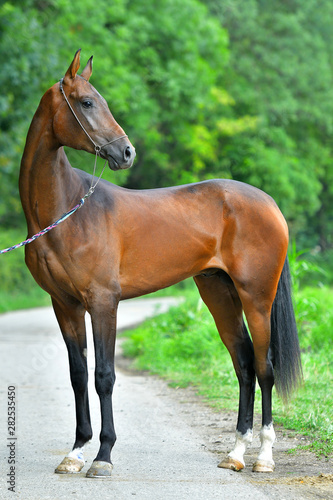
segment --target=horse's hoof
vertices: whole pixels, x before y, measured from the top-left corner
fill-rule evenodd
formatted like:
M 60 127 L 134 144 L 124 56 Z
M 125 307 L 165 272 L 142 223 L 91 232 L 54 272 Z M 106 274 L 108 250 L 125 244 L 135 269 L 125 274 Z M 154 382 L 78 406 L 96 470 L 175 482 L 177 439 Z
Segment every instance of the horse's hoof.
M 270 473 L 274 471 L 275 465 L 273 461 L 265 461 L 257 460 L 254 464 L 252 470 L 252 472 L 268 472 Z
M 86 476 L 88 478 L 106 478 L 111 477 L 111 473 L 113 468 L 113 466 L 111 463 L 102 461 L 94 461 L 91 466 L 89 470 L 87 471 Z
M 239 461 L 234 459 L 229 456 L 228 456 L 218 464 L 219 469 L 220 468 L 224 468 L 229 469 L 235 471 L 239 471 L 243 469 L 244 468 L 244 464 L 243 464 Z
M 84 460 L 81 460 L 77 458 L 65 457 L 55 470 L 55 473 L 64 474 L 72 474 L 79 473 L 84 466 L 85 464 Z

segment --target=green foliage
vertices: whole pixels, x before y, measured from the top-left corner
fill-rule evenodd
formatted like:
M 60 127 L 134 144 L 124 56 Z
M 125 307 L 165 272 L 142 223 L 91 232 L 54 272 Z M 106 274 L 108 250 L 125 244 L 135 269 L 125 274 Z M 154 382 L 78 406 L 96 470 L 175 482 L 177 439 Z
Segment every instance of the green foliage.
M 135 145 L 138 159 L 134 168 L 128 173 L 107 174 L 106 178 L 135 187 L 153 187 L 170 184 L 184 168 L 192 168 L 187 156 L 193 155 L 203 161 L 205 144 L 211 148 L 212 131 L 204 124 L 215 101 L 211 88 L 217 86 L 228 56 L 226 31 L 208 13 L 206 7 L 196 0 L 166 0 L 156 3 L 139 0 L 100 1 L 96 10 L 94 0 L 47 0 L 49 1 L 27 0 L 14 4 L 6 1 L 0 8 L 0 29 L 3 35 L 0 41 L 1 86 L 4 91 L 0 100 L 0 224 L 10 227 L 20 221 L 20 206 L 16 187 L 20 160 L 29 123 L 44 91 L 64 74 L 77 48 L 82 47 L 82 57 L 87 59 L 93 53 L 97 88 L 107 100 L 116 118 L 123 126 Z M 88 157 L 74 152 L 69 155 L 74 166 L 91 169 Z M 204 142 L 199 148 L 196 139 L 204 135 Z
M 11 290 L 16 289 L 20 290 L 29 289 L 32 279 L 28 270 L 23 264 L 24 260 L 24 249 L 21 248 L 14 251 L 1 255 L 0 262 L 0 274 L 1 290 L 5 293 L 9 293 Z M 16 230 L 9 230 L 5 232 L 3 230 L 0 234 L 0 239 L 1 249 L 9 247 L 25 239 L 24 232 L 23 234 Z
M 0 7 L 0 64 L 1 68 L 0 77 L 0 85 L 2 90 L 0 100 L 0 224 L 10 227 L 17 224 L 22 211 L 19 199 L 17 185 L 20 158 L 22 154 L 29 124 L 43 91 L 50 81 L 50 76 L 56 67 L 57 57 L 48 59 L 48 49 L 52 43 L 51 37 L 46 30 L 40 29 L 41 19 L 37 19 L 35 11 L 28 8 L 31 2 L 20 2 L 20 7 L 9 2 L 2 3 Z
M 229 65 L 223 83 L 227 91 L 234 98 L 233 115 L 236 119 L 245 115 L 258 117 L 256 130 L 226 137 L 219 166 L 223 165 L 225 175 L 256 185 L 266 191 L 274 197 L 287 218 L 293 234 L 303 239 L 302 246 L 313 246 L 318 242 L 324 250 L 332 244 L 332 171 L 332 143 L 330 139 L 333 129 L 333 70 L 332 51 L 333 33 L 332 24 L 333 4 L 328 0 L 321 1 L 319 9 L 316 0 L 271 1 L 251 0 L 247 2 L 236 0 L 221 3 L 214 0 L 205 0 L 205 4 L 227 30 L 230 38 L 230 54 Z
M 332 352 L 333 346 L 333 337 L 331 332 L 333 332 L 333 295 L 330 288 L 322 286 L 321 288 L 307 287 L 300 291 L 297 298 L 298 306 L 296 311 L 297 315 L 300 339 L 302 348 L 305 350 L 309 349 L 315 352 L 320 352 L 324 350 L 327 352 Z
M 0 313 L 3 313 L 15 310 L 28 309 L 28 308 L 50 306 L 51 304 L 49 295 L 45 293 L 42 289 L 38 287 L 36 283 L 32 282 L 30 285 L 29 291 L 25 289 L 20 288 L 16 290 L 12 290 L 9 294 L 0 290 Z
M 319 269 L 325 269 L 325 282 L 332 286 L 333 284 L 333 250 L 323 252 L 314 252 L 314 254 L 307 257 L 309 260 L 317 265 Z M 319 284 L 323 279 L 322 272 L 316 274 L 316 280 Z
M 333 4 L 328 0 L 321 1 L 319 9 L 316 0 L 266 1 L 259 0 L 218 2 L 214 0 L 163 0 L 159 2 L 144 0 L 100 0 L 97 9 L 94 0 L 20 0 L 19 2 L 3 1 L 0 6 L 0 83 L 2 91 L 0 98 L 0 229 L 23 228 L 24 222 L 17 185 L 20 161 L 29 124 L 44 91 L 62 77 L 77 49 L 81 46 L 83 65 L 91 54 L 95 55 L 92 82 L 107 100 L 116 118 L 125 128 L 137 150 L 137 158 L 132 170 L 115 173 L 108 171 L 103 175 L 109 180 L 133 188 L 149 188 L 197 181 L 215 177 L 232 178 L 255 185 L 273 196 L 287 218 L 291 233 L 303 247 L 328 249 L 333 247 L 333 179 L 332 156 L 333 108 L 333 28 Z M 70 150 L 68 154 L 73 165 L 91 172 L 94 159 L 86 153 Z M 328 253 L 312 258 L 313 263 L 331 259 Z M 15 272 L 11 288 L 16 289 Z M 328 272 L 333 283 L 332 265 Z
M 333 295 L 330 288 L 322 283 L 327 281 L 327 272 L 322 268 L 308 258 L 305 258 L 306 252 L 296 250 L 296 245 L 293 243 L 289 256 L 290 267 L 293 279 L 294 305 L 301 346 L 304 351 L 319 352 L 324 349 L 329 351 L 333 346 L 333 337 L 326 331 L 333 332 Z
M 302 359 L 304 378 L 304 385 L 295 396 L 290 405 L 285 406 L 275 396 L 273 404 L 275 415 L 275 419 L 288 428 L 294 429 L 310 438 L 312 442 L 307 448 L 319 455 L 332 456 L 333 452 L 333 407 L 332 403 L 333 397 L 332 389 L 333 381 L 333 366 L 331 354 L 333 344 L 333 340 L 332 336 L 328 330 L 321 331 L 321 342 L 307 347 L 306 352 L 303 348 Z M 333 297 L 333 292 L 330 288 L 321 298 L 327 306 L 332 303 Z M 317 327 L 321 320 L 320 316 L 317 316 Z M 332 314 L 331 312 L 330 324 L 332 325 Z M 304 340 L 301 344 L 305 345 Z
M 106 177 L 129 187 L 146 188 L 218 177 L 234 178 L 261 187 L 275 198 L 288 220 L 292 233 L 312 246 L 318 243 L 325 249 L 332 245 L 332 148 L 330 138 L 333 130 L 332 5 L 328 0 L 322 0 L 319 10 L 315 0 L 266 2 L 260 0 L 219 2 L 212 0 L 166 0 L 156 3 L 140 0 L 100 1 L 96 10 L 94 0 L 23 0 L 19 2 L 3 2 L 0 8 L 0 53 L 2 94 L 0 98 L 0 226 L 11 227 L 22 224 L 22 217 L 17 188 L 18 169 L 28 126 L 42 93 L 63 74 L 76 49 L 82 46 L 84 58 L 94 54 L 96 85 L 108 101 L 116 117 L 129 134 L 138 152 L 136 164 L 131 171 L 114 174 L 107 172 Z M 80 168 L 91 169 L 87 155 L 71 151 L 70 160 Z
M 48 304 L 50 303 L 48 296 L 45 292 L 38 287 L 24 263 L 24 249 L 22 248 L 0 255 L 0 313 L 15 309 L 21 309 L 29 307 L 35 307 Z M 22 231 L 16 230 L 10 230 L 4 231 L 0 229 L 0 249 L 9 247 L 24 240 L 26 236 Z

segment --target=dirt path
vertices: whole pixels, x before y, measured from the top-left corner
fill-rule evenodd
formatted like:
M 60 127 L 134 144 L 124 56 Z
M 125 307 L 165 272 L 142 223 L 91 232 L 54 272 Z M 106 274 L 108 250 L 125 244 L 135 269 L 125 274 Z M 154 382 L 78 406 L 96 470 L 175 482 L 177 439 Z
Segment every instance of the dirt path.
M 115 421 L 118 438 L 113 454 L 114 470 L 111 480 L 87 480 L 84 474 L 98 447 L 99 420 L 99 404 L 93 386 L 93 363 L 90 334 L 89 344 L 90 399 L 94 436 L 86 451 L 87 465 L 82 473 L 72 476 L 63 476 L 52 473 L 55 467 L 70 449 L 74 435 L 73 397 L 68 374 L 67 355 L 52 312 L 48 308 L 0 316 L 1 381 L 0 432 L 1 451 L 0 458 L 0 499 L 17 498 L 24 500 L 114 498 L 121 500 L 135 498 L 139 500 L 210 500 L 215 498 L 256 500 L 275 499 L 333 499 L 332 464 L 317 459 L 311 454 L 290 455 L 285 452 L 303 440 L 278 430 L 278 441 L 275 450 L 276 472 L 269 476 L 252 474 L 250 466 L 240 474 L 216 468 L 218 461 L 230 448 L 233 441 L 236 416 L 230 413 L 221 415 L 207 407 L 192 389 L 171 389 L 163 380 L 130 370 L 119 349 L 117 356 L 117 378 L 114 395 Z M 16 424 L 17 428 L 15 494 L 7 490 L 8 459 L 7 410 L 7 385 L 15 385 L 17 402 Z M 139 322 L 142 316 L 153 313 L 155 304 L 141 301 L 129 301 L 120 309 L 119 320 L 120 327 Z M 257 438 L 247 457 L 248 465 L 253 462 L 258 446 Z

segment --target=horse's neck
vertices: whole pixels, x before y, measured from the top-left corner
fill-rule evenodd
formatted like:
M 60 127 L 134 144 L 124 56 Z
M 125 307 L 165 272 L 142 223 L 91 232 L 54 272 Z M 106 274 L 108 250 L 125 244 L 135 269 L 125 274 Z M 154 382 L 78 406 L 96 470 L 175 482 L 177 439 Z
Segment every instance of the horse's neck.
M 19 183 L 21 200 L 28 224 L 30 229 L 50 224 L 60 215 L 71 208 L 69 205 L 80 188 L 77 184 L 78 180 L 68 161 L 65 153 L 62 147 L 58 148 L 52 132 L 52 121 L 38 109 L 31 124 L 28 134 L 26 144 L 22 158 Z

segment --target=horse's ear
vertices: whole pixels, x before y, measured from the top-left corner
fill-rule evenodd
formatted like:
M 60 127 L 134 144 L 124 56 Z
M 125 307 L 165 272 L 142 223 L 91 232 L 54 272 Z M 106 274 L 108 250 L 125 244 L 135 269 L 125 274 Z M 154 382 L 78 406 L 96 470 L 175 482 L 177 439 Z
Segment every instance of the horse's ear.
M 80 75 L 88 81 L 91 76 L 92 72 L 92 62 L 93 56 L 91 56 L 87 63 L 86 67 L 84 69 Z
M 80 67 L 80 55 L 81 49 L 79 49 L 75 54 L 74 58 L 66 73 L 64 77 L 64 83 L 69 83 L 69 80 L 74 79 Z

